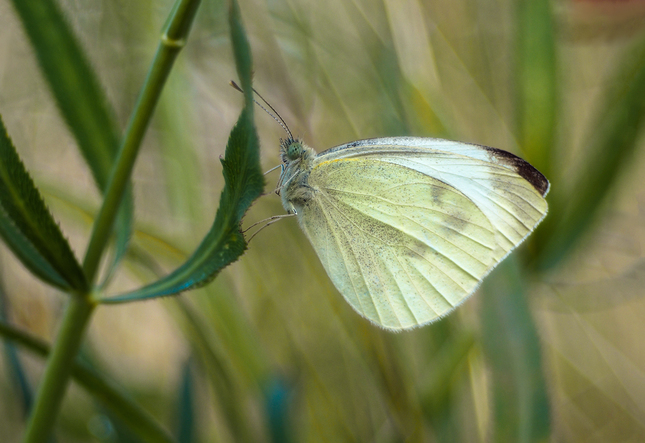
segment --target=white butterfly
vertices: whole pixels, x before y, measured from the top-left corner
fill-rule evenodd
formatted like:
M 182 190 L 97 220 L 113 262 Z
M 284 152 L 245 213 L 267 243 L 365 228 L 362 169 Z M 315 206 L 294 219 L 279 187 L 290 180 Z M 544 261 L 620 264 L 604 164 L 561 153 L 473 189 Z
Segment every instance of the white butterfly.
M 369 320 L 387 329 L 400 330 L 427 324 L 449 313 L 477 289 L 482 279 L 531 233 L 547 213 L 546 195 L 550 185 L 545 177 L 527 162 L 512 154 L 498 149 L 432 138 L 399 137 L 362 140 L 335 147 L 319 154 L 298 140 L 289 137 L 281 146 L 282 170 L 278 185 L 283 205 L 288 212 L 297 214 L 300 225 L 312 244 L 334 285 L 356 311 Z

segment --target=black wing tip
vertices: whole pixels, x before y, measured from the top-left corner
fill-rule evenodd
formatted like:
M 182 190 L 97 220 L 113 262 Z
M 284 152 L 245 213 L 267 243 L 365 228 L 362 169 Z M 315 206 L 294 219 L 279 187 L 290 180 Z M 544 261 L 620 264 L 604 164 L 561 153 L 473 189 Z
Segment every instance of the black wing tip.
M 507 165 L 513 168 L 517 173 L 519 175 L 527 181 L 544 197 L 546 196 L 550 188 L 550 184 L 546 177 L 528 162 L 517 156 L 509 152 L 500 149 L 483 146 L 489 153 L 489 154 L 499 162 Z

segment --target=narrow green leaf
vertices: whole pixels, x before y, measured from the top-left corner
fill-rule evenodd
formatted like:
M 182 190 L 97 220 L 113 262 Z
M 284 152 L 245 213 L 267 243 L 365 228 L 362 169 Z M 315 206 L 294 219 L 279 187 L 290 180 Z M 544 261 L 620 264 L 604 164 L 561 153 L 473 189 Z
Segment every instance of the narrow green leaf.
M 504 261 L 482 285 L 483 293 L 482 312 L 483 318 L 482 343 L 490 368 L 493 398 L 494 429 L 491 441 L 508 442 L 539 442 L 548 440 L 550 433 L 550 415 L 546 384 L 543 376 L 540 342 L 526 302 L 519 270 L 514 259 L 510 258 Z
M 240 223 L 244 214 L 254 200 L 262 194 L 264 181 L 259 162 L 259 143 L 253 120 L 253 109 L 251 81 L 251 52 L 240 18 L 237 3 L 232 2 L 230 10 L 230 27 L 235 56 L 242 86 L 245 92 L 245 106 L 237 122 L 230 135 L 222 163 L 225 182 L 215 220 L 209 232 L 193 254 L 185 263 L 173 272 L 160 280 L 142 288 L 126 294 L 101 300 L 102 303 L 116 303 L 153 298 L 177 293 L 202 286 L 212 280 L 225 267 L 239 258 L 246 248 L 246 243 L 243 235 L 240 231 Z
M 542 247 L 537 265 L 543 269 L 552 268 L 566 258 L 580 239 L 587 231 L 592 224 L 598 211 L 623 171 L 633 162 L 634 151 L 645 120 L 645 34 L 626 53 L 622 63 L 618 66 L 600 106 L 596 110 L 594 124 L 588 138 L 589 149 L 583 152 L 582 166 L 577 173 L 577 179 L 569 195 L 563 195 L 556 187 L 553 192 L 551 211 L 556 217 L 547 218 L 541 230 L 550 237 L 535 244 Z
M 450 336 L 446 342 L 439 349 L 433 356 L 433 365 L 431 377 L 428 378 L 427 384 L 420 395 L 421 401 L 426 414 L 430 416 L 442 410 L 448 409 L 445 404 L 450 400 L 450 395 L 455 386 L 454 379 L 460 366 L 471 351 L 475 342 L 473 335 L 468 332 L 462 332 L 455 336 Z
M 81 47 L 54 0 L 29 1 L 13 0 L 13 4 L 29 37 L 45 77 L 67 124 L 75 137 L 100 189 L 104 190 L 107 184 L 111 167 L 115 158 L 119 140 L 117 126 L 100 84 Z
M 105 95 L 102 87 L 81 46 L 54 0 L 28 1 L 12 0 L 33 47 L 45 78 L 67 125 L 77 141 L 80 150 L 91 170 L 99 189 L 105 192 L 118 149 L 120 131 L 114 117 L 114 113 Z M 131 194 L 120 208 L 116 230 L 116 252 L 113 266 L 120 259 L 130 237 L 132 228 Z
M 516 63 L 516 97 L 519 139 L 525 157 L 539 170 L 549 178 L 551 174 L 551 157 L 556 123 L 557 105 L 556 51 L 550 0 L 521 0 L 518 4 L 516 32 L 517 32 Z
M 252 52 L 243 25 L 238 4 L 236 0 L 230 0 L 229 7 L 229 24 L 235 62 L 238 75 L 245 97 L 245 107 L 249 109 L 250 116 L 253 117 L 253 112 L 252 69 Z
M 192 345 L 192 349 L 213 389 L 216 408 L 221 411 L 223 420 L 233 441 L 257 441 L 248 425 L 249 419 L 248 411 L 243 407 L 244 401 L 230 401 L 230 399 L 241 399 L 243 394 L 239 378 L 240 372 L 231 360 L 231 353 L 227 351 L 218 335 L 212 333 L 211 326 L 206 324 L 197 314 L 194 309 L 183 298 L 176 298 L 182 329 Z
M 3 359 L 6 365 L 6 371 L 9 375 L 10 383 L 13 387 L 15 393 L 13 397 L 15 401 L 21 404 L 22 408 L 23 418 L 28 418 L 33 402 L 33 391 L 30 385 L 23 367 L 19 359 L 15 344 L 7 340 L 4 344 L 4 352 Z M 8 300 L 2 283 L 0 280 L 0 322 L 7 323 Z
M 70 247 L 46 206 L 40 194 L 26 170 L 15 149 L 0 117 L 0 234 L 8 246 L 27 268 L 41 279 L 55 286 L 65 289 L 72 289 L 82 293 L 88 288 L 83 272 Z
M 267 383 L 263 393 L 264 395 L 264 403 L 268 424 L 270 438 L 272 443 L 288 443 L 294 441 L 292 434 L 294 428 L 290 421 L 290 408 L 293 398 L 292 390 L 288 383 L 277 377 L 271 380 Z
M 393 41 L 389 27 L 385 38 L 377 34 L 373 26 L 358 8 L 356 2 L 349 1 L 342 3 L 347 12 L 347 16 L 351 19 L 359 35 L 365 51 L 369 58 L 379 83 L 379 88 L 382 92 L 384 102 L 379 114 L 385 114 L 382 118 L 386 132 L 392 135 L 409 132 L 409 124 L 401 97 L 404 83 L 398 56 L 393 45 Z M 386 12 L 382 2 L 378 2 L 372 8 L 373 13 L 386 17 Z
M 246 243 L 239 227 L 241 219 L 253 200 L 261 194 L 263 187 L 263 177 L 259 167 L 258 143 L 253 124 L 248 114 L 248 108 L 245 108 L 231 133 L 226 151 L 226 158 L 222 160 L 225 186 L 221 196 L 220 203 L 213 226 L 195 252 L 183 265 L 167 276 L 149 285 L 130 293 L 115 297 L 102 299 L 102 303 L 115 303 L 152 298 L 174 294 L 182 291 L 199 287 L 209 282 L 226 266 L 238 259 L 246 248 Z
M 194 394 L 194 383 L 192 374 L 190 360 L 184 364 L 181 386 L 180 384 L 177 406 L 178 405 L 177 415 L 178 419 L 177 441 L 180 443 L 191 443 L 195 441 L 195 437 L 196 431 L 195 427 Z
M 114 254 L 100 286 L 106 286 L 113 275 L 117 267 L 127 252 L 133 231 L 133 225 L 132 227 L 134 207 L 132 191 L 132 187 L 129 186 L 123 198 L 119 211 L 115 220 L 114 229 L 115 236 L 114 241 Z
M 173 442 L 172 437 L 157 423 L 153 417 L 132 400 L 128 394 L 123 392 L 121 388 L 95 371 L 85 363 L 78 360 L 73 364 L 71 371 L 72 379 L 90 393 L 116 416 L 120 419 L 145 442 Z M 41 340 L 0 321 L 0 336 L 19 345 L 30 352 L 42 358 L 47 358 L 50 353 L 50 346 Z
M 176 0 L 160 38 L 156 53 L 136 102 L 123 137 L 116 163 L 110 175 L 103 203 L 95 222 L 83 263 L 83 267 L 90 281 L 94 281 L 104 251 L 114 226 L 117 208 L 127 204 L 130 178 L 145 134 L 169 75 L 177 57 L 184 46 L 201 0 Z

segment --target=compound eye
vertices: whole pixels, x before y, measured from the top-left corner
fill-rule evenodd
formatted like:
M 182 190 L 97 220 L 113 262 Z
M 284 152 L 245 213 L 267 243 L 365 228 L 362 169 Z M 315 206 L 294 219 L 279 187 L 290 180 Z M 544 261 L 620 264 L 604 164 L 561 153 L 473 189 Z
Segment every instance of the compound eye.
M 288 146 L 287 151 L 287 157 L 291 160 L 295 160 L 300 157 L 303 149 L 301 144 L 297 142 L 293 142 Z

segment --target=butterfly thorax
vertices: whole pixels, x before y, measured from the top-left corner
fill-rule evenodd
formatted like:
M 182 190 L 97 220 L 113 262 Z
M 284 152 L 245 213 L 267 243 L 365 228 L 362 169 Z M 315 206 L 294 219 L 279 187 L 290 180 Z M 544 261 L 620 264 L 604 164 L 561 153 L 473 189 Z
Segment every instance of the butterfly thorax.
M 315 151 L 311 148 L 307 146 L 299 140 L 287 139 L 281 143 L 282 171 L 278 183 L 278 192 L 281 194 L 283 206 L 288 213 L 299 213 L 301 209 L 313 195 L 314 190 L 308 186 L 307 181 L 313 165 L 313 161 L 316 155 Z

